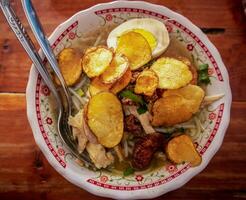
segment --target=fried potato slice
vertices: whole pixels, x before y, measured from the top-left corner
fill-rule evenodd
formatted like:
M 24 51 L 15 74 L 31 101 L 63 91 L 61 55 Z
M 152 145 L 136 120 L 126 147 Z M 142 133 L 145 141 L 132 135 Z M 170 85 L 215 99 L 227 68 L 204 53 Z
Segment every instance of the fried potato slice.
M 95 134 L 98 139 L 99 143 L 108 148 L 111 148 L 117 145 L 121 141 L 123 134 L 123 113 L 120 101 L 119 101 L 115 95 L 109 92 L 102 92 L 97 94 L 91 98 L 88 104 L 87 112 L 88 124 L 93 133 Z
M 58 56 L 58 64 L 60 68 L 62 74 L 67 85 L 70 86 L 76 83 L 78 80 L 82 72 L 81 61 L 81 56 L 82 56 L 79 52 L 72 48 L 66 48 L 60 52 Z M 58 85 L 60 84 L 59 80 L 55 77 L 55 80 Z
M 112 62 L 111 62 L 109 67 L 106 70 L 101 76 L 102 81 L 105 83 L 112 83 L 116 81 L 117 80 L 122 77 L 128 68 L 129 67 L 129 63 L 127 57 L 122 54 L 120 54 L 116 53 L 113 58 Z
M 158 75 L 159 79 L 159 86 L 157 87 L 164 89 L 177 89 L 186 85 L 192 80 L 192 74 L 187 65 L 181 61 L 173 58 L 163 57 L 155 61 L 151 67 L 152 70 Z
M 199 110 L 200 106 L 205 94 L 203 90 L 199 86 L 193 85 L 187 85 L 185 87 L 173 90 L 168 90 L 163 93 L 163 97 L 155 102 L 152 109 L 153 115 L 152 125 L 155 126 L 162 126 L 160 125 L 169 126 L 174 125 L 178 123 L 184 122 L 188 120 L 193 116 L 191 115 L 195 113 Z
M 152 96 L 156 89 L 158 85 L 159 81 L 158 77 L 154 71 L 150 69 L 149 69 L 141 72 L 137 78 L 136 83 L 134 90 L 135 93 L 139 94 L 143 94 L 148 96 Z
M 95 46 L 87 47 L 89 48 L 85 49 L 84 54 L 86 54 L 94 51 L 98 49 L 99 48 L 106 48 L 112 51 L 114 51 L 114 49 L 113 48 L 109 48 L 103 45 L 97 45 L 99 46 Z
M 169 141 L 166 148 L 166 152 L 169 159 L 173 162 L 177 164 L 180 164 L 184 162 L 189 162 L 193 168 L 194 167 L 200 165 L 202 161 L 202 157 L 200 155 L 197 151 L 191 139 L 188 135 L 182 135 L 175 137 Z
M 124 34 L 119 37 L 117 46 L 116 51 L 117 52 L 125 55 L 128 59 L 130 63 L 130 66 L 131 70 L 135 70 L 139 68 L 150 61 L 152 53 L 151 48 L 149 44 L 145 38 L 139 33 L 131 31 Z
M 89 91 L 91 96 L 93 96 L 97 94 L 98 93 L 105 91 L 109 91 L 109 90 L 112 86 L 112 84 L 107 84 L 103 83 L 101 79 L 99 78 L 101 77 L 97 77 L 93 78 L 89 86 Z
M 192 81 L 191 79 L 190 84 L 197 85 L 197 81 L 198 77 L 197 68 L 191 63 L 189 59 L 185 57 L 179 56 L 178 59 L 179 60 L 183 62 L 188 66 L 190 71 L 191 71 L 192 75 Z
M 168 96 L 164 98 L 163 97 L 157 100 L 154 104 L 152 108 L 153 117 L 151 122 L 153 126 L 171 126 L 188 120 L 192 117 L 192 113 L 190 109 L 188 107 L 187 100 L 181 96 L 175 95 L 171 95 L 173 96 Z
M 199 109 L 205 95 L 205 94 L 204 90 L 200 87 L 195 85 L 188 85 L 184 87 L 174 90 L 168 90 L 163 93 L 163 97 L 166 97 L 174 95 L 178 95 L 184 97 L 187 101 L 188 106 L 191 111 L 193 114 L 197 112 Z
M 132 75 L 130 68 L 127 69 L 127 70 L 120 79 L 119 78 L 116 82 L 108 84 L 103 83 L 100 77 L 97 77 L 93 78 L 90 84 L 89 89 L 90 95 L 93 96 L 101 92 L 106 91 L 104 92 L 109 91 L 115 94 L 116 94 L 125 88 L 129 83 L 131 79 L 131 75 Z
M 97 76 L 101 75 L 109 66 L 113 58 L 113 52 L 112 50 L 107 48 L 107 47 L 100 46 L 96 48 L 97 49 L 92 48 L 86 51 L 85 55 L 83 56 L 82 63 L 83 69 L 87 76 L 91 78 Z
M 105 47 L 103 46 L 92 46 L 94 47 L 90 47 L 86 49 L 85 48 L 84 54 L 87 54 L 94 51 L 99 47 Z
M 125 88 L 130 82 L 132 75 L 132 73 L 129 67 L 127 70 L 121 78 L 114 83 L 110 89 L 111 92 L 115 94 L 116 94 Z

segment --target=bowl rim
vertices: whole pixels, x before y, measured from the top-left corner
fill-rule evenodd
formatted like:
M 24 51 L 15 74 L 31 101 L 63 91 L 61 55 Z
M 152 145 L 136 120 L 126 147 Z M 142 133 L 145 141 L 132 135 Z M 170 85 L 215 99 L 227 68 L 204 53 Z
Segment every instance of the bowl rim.
M 225 133 L 228 127 L 230 119 L 230 111 L 232 99 L 231 91 L 229 82 L 229 78 L 227 70 L 217 49 L 210 41 L 206 35 L 195 25 L 190 20 L 178 13 L 164 6 L 142 1 L 115 1 L 111 2 L 97 4 L 84 10 L 79 11 L 62 23 L 58 25 L 49 37 L 50 42 L 56 39 L 58 33 L 71 21 L 81 15 L 103 7 L 122 6 L 134 6 L 138 5 L 140 9 L 142 5 L 151 9 L 162 9 L 161 14 L 165 11 L 174 15 L 176 20 L 181 20 L 183 24 L 188 24 L 193 33 L 199 36 L 199 40 L 205 41 L 206 46 L 214 57 L 219 66 L 222 71 L 225 86 L 227 90 L 227 97 L 225 101 L 225 112 L 223 115 L 223 121 L 220 126 L 220 135 L 216 134 L 215 138 L 203 156 L 203 161 L 200 166 L 188 171 L 175 179 L 175 180 L 168 182 L 168 187 L 163 190 L 163 185 L 158 186 L 144 190 L 128 191 L 109 192 L 109 189 L 103 188 L 105 190 L 97 190 L 97 186 L 83 182 L 76 180 L 73 176 L 77 175 L 71 171 L 70 173 L 61 168 L 61 167 L 54 158 L 50 156 L 50 153 L 45 145 L 43 145 L 43 139 L 40 131 L 37 127 L 38 122 L 36 118 L 36 112 L 34 112 L 35 102 L 33 99 L 35 95 L 35 87 L 38 74 L 33 65 L 33 63 L 29 74 L 29 78 L 26 90 L 27 114 L 29 123 L 33 133 L 35 141 L 46 158 L 53 168 L 55 168 L 63 177 L 79 187 L 84 189 L 93 194 L 99 196 L 115 198 L 128 199 L 143 198 L 141 199 L 153 198 L 183 186 L 185 184 L 192 178 L 202 171 L 208 164 L 212 158 L 219 149 L 223 141 Z M 43 55 L 40 49 L 39 53 L 43 59 Z M 151 193 L 147 191 L 153 190 L 155 191 Z

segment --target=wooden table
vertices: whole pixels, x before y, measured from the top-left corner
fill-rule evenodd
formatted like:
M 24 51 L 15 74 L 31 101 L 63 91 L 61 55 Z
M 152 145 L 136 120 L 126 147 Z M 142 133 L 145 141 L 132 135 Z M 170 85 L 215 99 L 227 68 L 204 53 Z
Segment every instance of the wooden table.
M 240 0 L 151 0 L 150 2 L 164 5 L 178 12 L 187 17 L 198 26 L 204 29 L 208 36 L 218 49 L 229 72 L 230 78 L 230 82 L 233 94 L 233 100 L 231 114 L 231 121 L 222 146 L 218 152 L 204 171 L 195 177 L 183 187 L 165 195 L 166 199 L 219 199 L 246 198 L 246 98 L 246 20 Z M 29 73 L 31 62 L 6 23 L 2 15 L 0 15 L 0 135 L 0 199 L 104 199 L 95 196 L 73 185 L 60 176 L 50 165 L 44 157 L 35 143 L 33 137 L 26 115 L 26 111 L 25 90 Z M 102 0 L 73 0 L 72 4 L 70 0 L 44 0 L 46 1 L 33 0 L 35 6 L 39 14 L 45 30 L 49 34 L 53 31 L 56 26 L 75 13 L 100 2 L 107 2 Z M 21 20 L 26 26 L 27 23 L 19 0 L 14 0 L 13 4 Z M 157 198 L 162 200 L 164 197 Z

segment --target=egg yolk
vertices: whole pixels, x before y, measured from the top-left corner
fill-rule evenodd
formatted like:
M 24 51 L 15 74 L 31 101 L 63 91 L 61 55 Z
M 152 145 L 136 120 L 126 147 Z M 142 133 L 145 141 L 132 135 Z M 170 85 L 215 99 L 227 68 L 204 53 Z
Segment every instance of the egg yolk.
M 153 53 L 153 51 L 156 47 L 157 45 L 157 41 L 154 35 L 150 32 L 146 30 L 142 29 L 133 29 L 135 30 L 131 30 L 140 34 L 146 39 L 150 46 L 152 51 Z

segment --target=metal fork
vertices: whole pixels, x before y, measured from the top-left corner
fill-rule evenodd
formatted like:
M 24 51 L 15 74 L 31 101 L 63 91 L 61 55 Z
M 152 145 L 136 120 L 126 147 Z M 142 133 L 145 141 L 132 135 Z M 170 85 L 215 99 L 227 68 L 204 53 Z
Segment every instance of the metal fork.
M 63 142 L 72 153 L 75 157 L 81 160 L 88 165 L 93 168 L 95 168 L 94 164 L 91 161 L 87 154 L 84 153 L 80 154 L 77 150 L 75 143 L 72 136 L 71 127 L 67 124 L 68 117 L 71 113 L 72 102 L 71 101 L 71 96 L 68 90 L 68 88 L 59 69 L 56 59 L 52 51 L 49 43 L 46 38 L 40 23 L 38 19 L 35 11 L 30 0 L 22 0 L 23 7 L 25 11 L 27 17 L 35 36 L 37 40 L 48 60 L 53 70 L 60 82 L 64 93 L 58 93 L 54 84 L 51 76 L 47 69 L 44 65 L 41 58 L 38 53 L 20 21 L 16 15 L 10 4 L 9 0 L 0 0 L 0 6 L 8 23 L 32 61 L 34 65 L 53 94 L 57 103 L 58 109 L 58 133 Z M 62 98 L 62 95 L 66 97 Z M 66 101 L 61 101 L 63 99 Z

